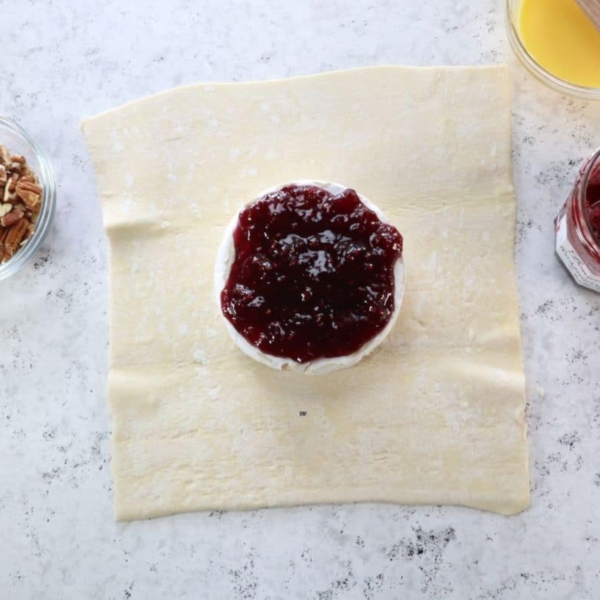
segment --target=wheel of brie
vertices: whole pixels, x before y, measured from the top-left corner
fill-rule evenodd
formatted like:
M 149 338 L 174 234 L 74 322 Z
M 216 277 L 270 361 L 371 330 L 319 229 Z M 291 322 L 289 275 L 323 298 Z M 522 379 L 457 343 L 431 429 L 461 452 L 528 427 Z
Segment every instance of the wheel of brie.
M 302 180 L 272 188 L 241 208 L 226 229 L 215 264 L 215 290 L 226 327 L 233 341 L 248 356 L 272 368 L 311 374 L 323 374 L 354 365 L 380 345 L 390 332 L 399 314 L 404 288 L 403 238 L 371 201 L 351 189 L 336 183 Z

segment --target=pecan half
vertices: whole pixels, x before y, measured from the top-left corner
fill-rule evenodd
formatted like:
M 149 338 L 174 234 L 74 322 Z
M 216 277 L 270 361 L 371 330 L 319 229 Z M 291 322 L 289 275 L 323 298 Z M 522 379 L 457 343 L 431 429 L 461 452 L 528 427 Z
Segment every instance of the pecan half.
M 15 208 L 0 218 L 0 224 L 4 227 L 11 227 L 16 223 L 23 218 L 24 214 L 22 210 Z
M 14 255 L 14 254 L 19 248 L 22 242 L 28 238 L 31 232 L 30 229 L 30 224 L 26 219 L 22 219 L 8 229 L 3 243 L 4 247 L 4 251 L 3 260 L 6 260 Z
M 21 178 L 16 186 L 16 193 L 18 197 L 22 199 L 25 204 L 30 210 L 34 210 L 39 205 L 41 200 L 42 188 L 34 183 L 24 182 Z
M 21 219 L 18 223 L 9 228 L 4 241 L 4 252 L 6 256 L 7 252 L 11 256 L 18 250 L 21 243 L 29 237 L 30 233 L 30 224 L 25 219 Z

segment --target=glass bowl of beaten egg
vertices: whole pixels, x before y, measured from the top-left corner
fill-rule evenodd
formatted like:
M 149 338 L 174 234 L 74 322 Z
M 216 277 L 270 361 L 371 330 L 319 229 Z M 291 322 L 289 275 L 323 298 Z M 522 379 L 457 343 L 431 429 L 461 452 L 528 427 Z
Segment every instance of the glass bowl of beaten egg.
M 561 92 L 588 99 L 600 99 L 600 33 L 579 6 L 575 0 L 507 0 L 507 25 L 509 40 L 516 54 L 529 71 L 544 83 Z

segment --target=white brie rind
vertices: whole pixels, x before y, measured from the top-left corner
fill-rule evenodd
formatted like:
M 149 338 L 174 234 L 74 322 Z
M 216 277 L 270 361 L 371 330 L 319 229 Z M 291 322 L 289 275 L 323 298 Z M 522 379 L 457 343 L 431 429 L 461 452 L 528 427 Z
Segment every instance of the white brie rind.
M 238 223 L 239 214 L 247 205 L 241 208 L 226 228 L 222 242 L 218 250 L 214 274 L 216 298 L 220 313 L 230 336 L 239 349 L 251 358 L 271 368 L 313 375 L 326 374 L 342 368 L 350 367 L 356 364 L 382 343 L 389 334 L 397 319 L 401 306 L 405 285 L 405 269 L 402 256 L 397 260 L 394 266 L 394 310 L 392 316 L 384 329 L 355 352 L 345 356 L 319 359 L 304 363 L 299 363 L 293 359 L 274 356 L 263 352 L 246 340 L 223 314 L 221 304 L 221 293 L 226 284 L 235 255 L 233 235 Z M 278 191 L 284 187 L 291 185 L 310 185 L 322 188 L 335 195 L 344 191 L 347 187 L 337 183 L 308 180 L 297 180 L 265 190 L 249 203 L 254 202 L 267 194 Z M 357 192 L 360 199 L 369 209 L 376 213 L 381 222 L 389 223 L 382 211 L 367 198 Z

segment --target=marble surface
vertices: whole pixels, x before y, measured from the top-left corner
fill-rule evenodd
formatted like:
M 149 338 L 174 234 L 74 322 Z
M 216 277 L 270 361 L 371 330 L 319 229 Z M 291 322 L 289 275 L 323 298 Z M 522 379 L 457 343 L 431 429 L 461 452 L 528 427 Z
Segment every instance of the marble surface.
M 41 598 L 139 599 L 170 598 L 276 599 L 481 598 L 597 598 L 600 594 L 600 295 L 577 288 L 553 255 L 553 216 L 567 194 L 579 162 L 600 144 L 600 106 L 560 96 L 531 78 L 511 54 L 504 28 L 503 4 L 500 0 L 310 1 L 104 1 L 0 1 L 2 49 L 0 112 L 21 122 L 52 156 L 59 183 L 59 206 L 53 231 L 31 265 L 0 287 L 0 598 L 13 600 Z M 110 470 L 110 423 L 106 389 L 108 329 L 107 250 L 91 166 L 77 126 L 80 118 L 171 87 L 201 81 L 240 81 L 284 77 L 373 64 L 442 65 L 487 64 L 508 61 L 514 80 L 514 171 L 519 209 L 517 257 L 528 392 L 528 414 L 532 475 L 532 507 L 512 519 L 453 507 L 333 506 L 238 513 L 201 513 L 118 525 L 113 521 Z

